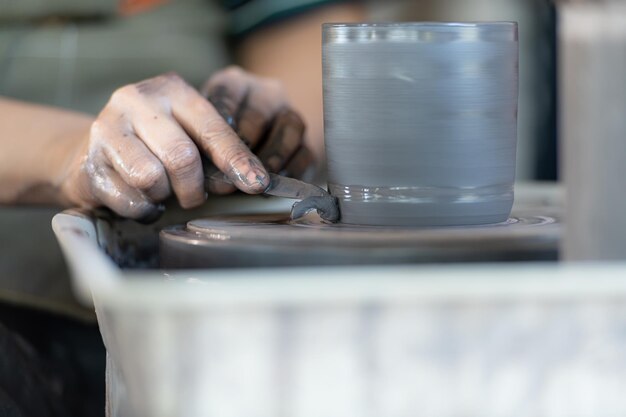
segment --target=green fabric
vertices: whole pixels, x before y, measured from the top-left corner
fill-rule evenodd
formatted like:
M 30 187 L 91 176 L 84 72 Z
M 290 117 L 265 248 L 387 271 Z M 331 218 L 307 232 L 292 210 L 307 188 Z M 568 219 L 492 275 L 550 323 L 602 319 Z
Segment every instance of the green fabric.
M 173 70 L 195 85 L 201 84 L 210 74 L 228 63 L 228 57 L 223 40 L 227 22 L 219 7 L 208 1 L 179 0 L 131 17 L 112 17 L 107 19 L 40 24 L 29 22 L 0 26 L 0 95 L 94 113 L 102 108 L 111 94 L 117 87 Z
M 311 9 L 331 3 L 338 3 L 338 0 L 252 0 L 232 8 L 231 13 L 231 26 L 230 31 L 233 36 L 241 36 L 247 34 L 257 28 Z
M 115 14 L 117 7 L 117 0 L 15 0 L 0 0 L 0 22 L 36 19 L 52 16 L 77 17 L 91 17 L 111 15 Z

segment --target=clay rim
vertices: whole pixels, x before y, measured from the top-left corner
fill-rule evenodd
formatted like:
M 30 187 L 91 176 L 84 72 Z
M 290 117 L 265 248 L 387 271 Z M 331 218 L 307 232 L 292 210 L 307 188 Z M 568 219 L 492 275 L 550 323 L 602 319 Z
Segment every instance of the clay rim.
M 322 30 L 323 43 L 350 43 L 402 41 L 417 42 L 468 41 L 518 41 L 518 23 L 511 21 L 472 21 L 468 22 L 364 22 L 352 23 L 344 22 L 322 23 Z
M 417 27 L 425 27 L 429 26 L 446 27 L 458 26 L 465 27 L 475 27 L 479 26 L 483 27 L 492 26 L 517 26 L 517 22 L 513 21 L 468 21 L 464 22 L 458 21 L 421 21 L 419 22 L 329 22 L 321 24 L 324 28 L 329 27 Z

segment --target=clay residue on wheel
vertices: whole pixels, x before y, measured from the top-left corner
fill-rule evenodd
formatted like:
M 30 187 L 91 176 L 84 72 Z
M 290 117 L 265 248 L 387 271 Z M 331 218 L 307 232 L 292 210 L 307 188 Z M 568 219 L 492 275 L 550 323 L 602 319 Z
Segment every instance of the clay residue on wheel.
M 291 213 L 291 218 L 295 220 L 300 218 L 312 211 L 316 210 L 322 219 L 334 223 L 339 221 L 340 217 L 340 213 L 337 198 L 329 195 L 327 196 L 316 196 L 307 198 L 294 204 Z

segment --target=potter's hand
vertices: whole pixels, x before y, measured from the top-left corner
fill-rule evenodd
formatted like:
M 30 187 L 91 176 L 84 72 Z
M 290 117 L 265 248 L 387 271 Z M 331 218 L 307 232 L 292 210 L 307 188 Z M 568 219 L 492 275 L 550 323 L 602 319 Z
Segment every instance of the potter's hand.
M 274 120 L 272 129 L 284 132 L 281 137 L 288 137 L 289 146 L 297 149 L 301 142 L 303 125 L 293 112 L 283 111 L 284 99 L 274 90 L 264 97 L 262 113 L 246 111 L 259 105 L 256 92 L 276 87 L 272 82 L 253 79 L 239 70 L 230 69 L 216 75 L 224 100 L 216 102 L 224 107 L 218 109 L 177 75 L 167 74 L 118 89 L 92 125 L 87 138 L 68 167 L 61 188 L 64 197 L 74 205 L 85 207 L 107 206 L 122 216 L 132 218 L 149 218 L 157 212 L 158 203 L 174 193 L 183 209 L 201 205 L 206 199 L 203 169 L 201 155 L 206 156 L 216 168 L 223 173 L 234 186 L 247 193 L 261 193 L 269 184 L 268 173 L 259 160 L 242 141 L 223 117 L 225 109 L 240 109 L 237 113 L 251 144 L 258 141 L 261 134 L 256 130 L 269 125 L 269 120 Z M 286 161 L 271 161 L 274 154 L 287 159 L 293 152 L 282 144 L 285 140 L 268 141 L 260 151 L 261 156 L 268 155 L 267 164 L 272 169 L 281 169 Z M 208 184 L 212 191 L 224 193 L 234 190 L 233 185 L 225 185 L 223 181 L 216 185 Z M 254 107 L 245 107 L 240 104 L 248 91 L 248 103 L 253 104 L 252 95 L 255 91 Z M 229 94 L 241 91 L 241 100 L 237 101 Z
M 269 171 L 302 179 L 306 170 L 314 165 L 313 157 L 304 143 L 304 124 L 299 115 L 289 108 L 285 92 L 281 84 L 276 80 L 258 77 L 245 72 L 241 68 L 233 66 L 214 74 L 200 90 L 208 99 L 246 145 L 256 153 Z M 232 192 L 235 187 L 219 180 L 220 175 L 210 175 L 209 190 L 218 194 Z

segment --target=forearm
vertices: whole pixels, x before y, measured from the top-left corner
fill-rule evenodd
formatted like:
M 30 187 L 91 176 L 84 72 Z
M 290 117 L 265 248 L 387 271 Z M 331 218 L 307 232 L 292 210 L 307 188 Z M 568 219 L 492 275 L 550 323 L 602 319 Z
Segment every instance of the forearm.
M 0 98 L 0 205 L 31 204 L 42 204 L 66 206 L 70 204 L 60 190 L 65 171 L 77 152 L 84 151 L 85 139 L 93 118 L 84 114 Z

